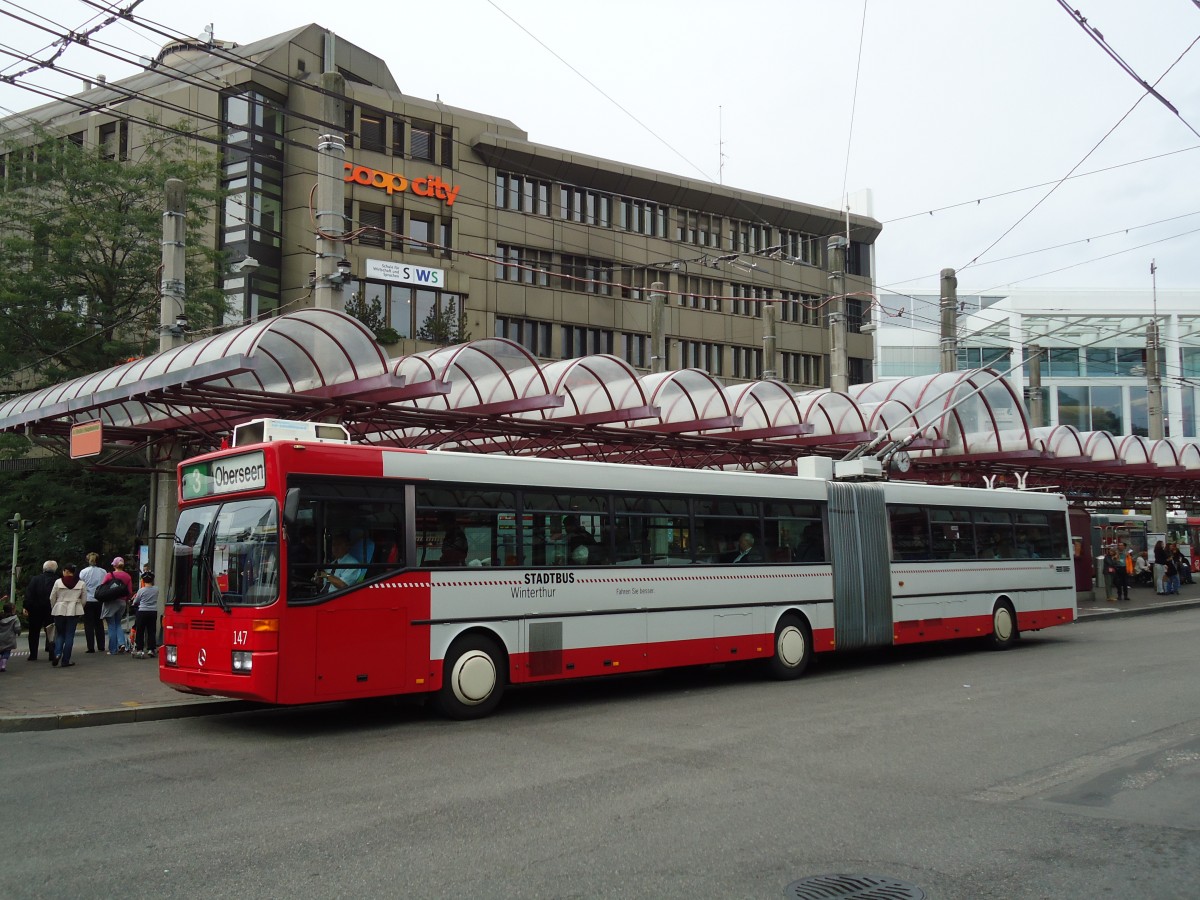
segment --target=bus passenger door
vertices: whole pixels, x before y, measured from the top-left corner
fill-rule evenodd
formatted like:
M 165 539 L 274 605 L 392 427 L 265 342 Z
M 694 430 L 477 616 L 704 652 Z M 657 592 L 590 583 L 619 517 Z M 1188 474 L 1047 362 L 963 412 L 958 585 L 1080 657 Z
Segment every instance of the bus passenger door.
M 870 483 L 828 482 L 828 511 L 834 596 L 835 640 L 838 650 L 891 645 L 893 641 L 893 610 L 888 553 L 889 544 L 883 485 Z

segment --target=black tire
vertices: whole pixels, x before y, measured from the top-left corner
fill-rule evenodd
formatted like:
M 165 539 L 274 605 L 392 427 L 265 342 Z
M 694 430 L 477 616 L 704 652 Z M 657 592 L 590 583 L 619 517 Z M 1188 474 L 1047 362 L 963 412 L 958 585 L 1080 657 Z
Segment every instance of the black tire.
M 992 631 L 989 637 L 989 645 L 992 649 L 1001 650 L 1007 650 L 1014 646 L 1019 637 L 1016 615 L 1011 603 L 1007 600 L 1000 600 L 994 607 L 992 621 Z
M 769 661 L 769 670 L 771 677 L 780 680 L 788 680 L 800 677 L 807 668 L 812 655 L 812 643 L 811 632 L 807 623 L 802 617 L 789 613 L 781 618 L 775 632 L 773 654 Z
M 505 657 L 494 640 L 484 635 L 472 634 L 461 638 L 452 645 L 444 661 L 443 685 L 434 698 L 435 708 L 443 715 L 451 719 L 466 720 L 485 717 L 493 712 L 499 703 L 506 685 Z

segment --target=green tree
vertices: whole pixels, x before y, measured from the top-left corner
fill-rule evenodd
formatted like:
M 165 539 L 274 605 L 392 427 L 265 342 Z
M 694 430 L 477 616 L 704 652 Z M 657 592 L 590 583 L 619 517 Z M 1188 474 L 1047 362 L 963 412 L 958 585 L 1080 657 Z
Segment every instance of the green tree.
M 5 326 L 0 329 L 0 394 L 13 396 L 118 365 L 127 359 L 158 352 L 162 224 L 167 178 L 182 178 L 187 188 L 187 257 L 185 310 L 193 330 L 223 324 L 226 301 L 218 286 L 219 255 L 212 246 L 211 212 L 219 203 L 216 156 L 188 137 L 186 123 L 168 131 L 150 129 L 145 143 L 124 160 L 107 158 L 101 148 L 87 147 L 42 130 L 16 140 L 0 138 L 0 152 L 7 152 L 6 178 L 0 186 L 0 304 Z M 86 551 L 127 555 L 133 551 L 136 513 L 149 496 L 149 480 L 142 475 L 94 471 L 77 462 L 50 457 L 39 459 L 34 468 L 0 472 L 0 519 L 18 512 L 39 524 L 20 539 L 20 588 L 47 558 L 81 564 Z M 22 435 L 0 435 L 0 459 L 14 459 L 26 455 L 31 447 Z
M 467 322 L 467 315 L 465 311 L 459 312 L 456 297 L 450 296 L 448 300 L 444 300 L 440 307 L 436 305 L 430 310 L 418 331 L 417 337 L 421 340 L 432 342 L 443 346 L 467 342 L 470 338 Z
M 21 145 L 8 141 L 8 179 L 0 188 L 0 305 L 6 324 L 0 332 L 0 386 L 7 394 L 20 393 L 120 364 L 128 358 L 157 352 L 162 223 L 166 179 L 181 178 L 187 187 L 187 264 L 185 309 L 193 329 L 221 324 L 226 300 L 217 287 L 217 254 L 205 226 L 219 197 L 215 155 L 198 147 L 182 126 L 172 131 L 151 130 L 132 160 L 107 159 L 102 148 L 88 147 L 41 131 Z
M 346 303 L 345 308 L 346 312 L 360 321 L 374 334 L 376 339 L 382 343 L 394 343 L 400 339 L 399 333 L 394 329 L 386 325 L 381 300 L 377 297 L 368 303 L 361 292 L 356 292 Z

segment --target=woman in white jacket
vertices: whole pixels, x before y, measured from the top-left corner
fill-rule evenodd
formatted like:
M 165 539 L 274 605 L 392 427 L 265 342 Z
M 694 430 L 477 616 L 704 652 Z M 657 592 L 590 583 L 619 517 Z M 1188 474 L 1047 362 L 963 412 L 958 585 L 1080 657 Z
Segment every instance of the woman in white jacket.
M 60 572 L 60 577 L 55 583 L 51 592 L 51 613 L 54 618 L 56 631 L 55 646 L 55 659 L 52 664 L 58 666 L 67 667 L 75 665 L 71 660 L 72 650 L 78 619 L 84 614 L 87 597 L 87 586 L 78 577 L 76 567 L 72 564 L 62 565 Z

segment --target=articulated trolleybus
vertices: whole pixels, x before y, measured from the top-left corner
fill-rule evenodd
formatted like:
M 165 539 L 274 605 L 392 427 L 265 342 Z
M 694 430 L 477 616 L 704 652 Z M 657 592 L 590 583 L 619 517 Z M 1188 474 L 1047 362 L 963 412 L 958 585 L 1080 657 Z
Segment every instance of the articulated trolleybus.
M 179 467 L 180 509 L 160 660 L 161 679 L 181 691 L 287 704 L 424 693 L 450 718 L 473 718 L 491 713 L 507 686 L 703 664 L 756 661 L 775 678 L 797 678 L 817 652 L 974 637 L 1003 650 L 1023 633 L 1074 621 L 1075 599 L 1065 500 L 1061 495 L 877 481 L 870 482 L 384 448 L 350 444 L 341 426 L 266 420 L 238 428 L 232 448 L 186 460 Z

